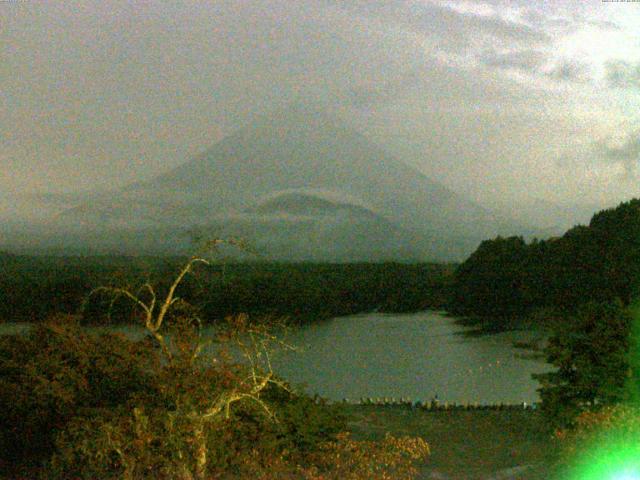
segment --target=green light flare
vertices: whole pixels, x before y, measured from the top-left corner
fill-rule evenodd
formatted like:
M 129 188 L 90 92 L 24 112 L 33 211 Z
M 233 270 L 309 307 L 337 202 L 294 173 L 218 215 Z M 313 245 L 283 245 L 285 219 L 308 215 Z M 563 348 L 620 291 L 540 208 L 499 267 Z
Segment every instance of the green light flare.
M 558 480 L 640 480 L 640 302 L 636 301 L 631 308 L 633 322 L 631 326 L 628 361 L 629 365 L 629 377 L 625 386 L 627 400 L 617 414 L 612 424 L 604 425 L 590 436 L 589 440 L 583 443 L 578 449 L 578 453 L 569 466 L 558 478 Z
M 598 435 L 598 440 L 593 442 L 589 447 L 582 449 L 582 453 L 559 479 L 564 480 L 640 480 L 640 438 L 637 434 L 630 438 L 627 431 L 624 441 L 614 440 L 607 444 L 602 443 L 605 439 Z
M 640 476 L 637 472 L 637 470 L 635 470 L 631 472 L 623 472 L 619 474 L 615 474 L 612 478 L 612 480 L 640 480 Z

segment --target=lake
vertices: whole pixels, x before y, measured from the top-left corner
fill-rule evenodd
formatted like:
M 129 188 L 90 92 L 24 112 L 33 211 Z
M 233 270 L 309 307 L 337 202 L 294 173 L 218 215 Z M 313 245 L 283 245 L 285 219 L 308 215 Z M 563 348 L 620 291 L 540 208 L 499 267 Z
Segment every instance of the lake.
M 341 317 L 294 329 L 289 334 L 287 342 L 298 347 L 298 351 L 276 352 L 272 358 L 274 371 L 294 385 L 304 384 L 308 393 L 315 393 L 332 400 L 350 399 L 357 400 L 363 397 L 406 397 L 416 401 L 431 400 L 436 394 L 441 402 L 516 403 L 538 401 L 538 383 L 531 378 L 531 374 L 548 371 L 550 367 L 542 361 L 529 358 L 522 358 L 523 350 L 513 348 L 513 341 L 528 341 L 541 336 L 533 332 L 516 331 L 480 336 L 463 335 L 469 328 L 456 324 L 455 319 L 438 312 L 427 311 L 413 314 L 387 314 L 373 313 Z M 145 333 L 141 328 L 121 327 L 108 327 L 109 330 L 121 331 L 137 338 Z M 0 333 L 17 333 L 29 327 L 23 324 L 2 324 Z M 106 330 L 102 327 L 93 330 Z
M 305 383 L 308 391 L 335 400 L 346 398 L 357 400 L 361 397 L 403 397 L 424 401 L 437 395 L 441 402 L 517 403 L 538 401 L 538 383 L 531 378 L 531 374 L 549 371 L 551 367 L 540 360 L 522 358 L 523 350 L 513 348 L 513 341 L 526 341 L 541 337 L 538 333 L 518 331 L 479 336 L 463 335 L 470 329 L 455 323 L 455 319 L 440 313 L 427 311 L 413 314 L 384 314 L 374 313 L 335 318 L 326 322 L 303 327 L 290 333 L 289 342 L 302 348 L 301 352 L 288 352 L 275 356 L 274 370 L 293 383 Z

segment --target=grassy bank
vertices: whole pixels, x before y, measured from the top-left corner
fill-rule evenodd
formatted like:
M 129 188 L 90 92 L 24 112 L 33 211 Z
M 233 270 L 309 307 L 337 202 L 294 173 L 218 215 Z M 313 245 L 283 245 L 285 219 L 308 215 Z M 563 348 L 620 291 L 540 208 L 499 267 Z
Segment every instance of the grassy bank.
M 433 411 L 415 410 L 405 407 L 391 407 L 348 405 L 339 405 L 335 407 L 350 417 L 349 426 L 356 440 L 382 440 L 387 432 L 397 436 L 420 436 L 429 443 L 431 450 L 430 458 L 421 468 L 419 479 L 466 480 L 510 479 L 535 480 L 550 480 L 553 476 L 553 465 L 557 448 L 549 432 L 545 430 L 539 412 L 530 410 L 475 410 Z M 34 472 L 23 471 L 17 478 L 26 479 Z M 9 480 L 9 477 L 0 475 L 0 479 Z
M 426 479 L 433 478 L 461 480 L 474 480 L 494 478 L 538 480 L 547 480 L 551 479 L 555 450 L 554 444 L 549 432 L 545 430 L 539 412 L 530 410 L 480 410 L 464 411 L 460 410 L 432 412 L 400 407 L 360 406 L 348 405 L 343 407 L 351 417 L 350 425 L 357 439 L 379 440 L 388 432 L 397 435 L 420 436 L 428 442 L 431 448 L 431 455 L 427 463 L 423 466 L 420 478 Z

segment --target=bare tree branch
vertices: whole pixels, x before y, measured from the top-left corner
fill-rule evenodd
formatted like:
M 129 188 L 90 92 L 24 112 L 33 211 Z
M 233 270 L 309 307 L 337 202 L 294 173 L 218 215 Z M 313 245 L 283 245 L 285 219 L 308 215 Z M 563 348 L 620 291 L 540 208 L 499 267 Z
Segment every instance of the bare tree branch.
M 164 318 L 169 308 L 172 304 L 174 298 L 175 290 L 182 281 L 186 274 L 190 272 L 194 264 L 201 262 L 209 266 L 210 262 L 203 258 L 198 257 L 194 257 L 184 266 L 172 284 L 159 312 L 153 327 L 156 331 L 160 328 L 164 320 Z

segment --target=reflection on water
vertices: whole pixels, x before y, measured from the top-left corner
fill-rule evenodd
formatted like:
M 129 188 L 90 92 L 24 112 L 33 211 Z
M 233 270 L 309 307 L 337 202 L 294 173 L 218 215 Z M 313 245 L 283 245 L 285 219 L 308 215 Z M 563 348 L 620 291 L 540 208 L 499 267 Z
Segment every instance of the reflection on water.
M 536 391 L 538 384 L 531 378 L 531 374 L 547 371 L 550 367 L 538 360 L 521 358 L 521 351 L 512 347 L 514 341 L 530 340 L 537 335 L 530 332 L 508 332 L 486 336 L 472 337 L 459 334 L 469 329 L 455 324 L 455 319 L 435 312 L 422 312 L 413 314 L 367 314 L 342 317 L 292 330 L 286 341 L 300 348 L 296 351 L 276 352 L 272 359 L 275 372 L 295 385 L 305 384 L 306 391 L 334 400 L 345 398 L 356 400 L 362 397 L 406 397 L 416 400 L 429 400 L 437 395 L 440 400 L 451 402 L 508 403 L 533 402 L 539 400 Z M 142 327 L 93 327 L 94 331 L 118 331 L 138 339 L 145 333 Z M 19 333 L 28 328 L 28 324 L 0 324 L 0 333 Z

